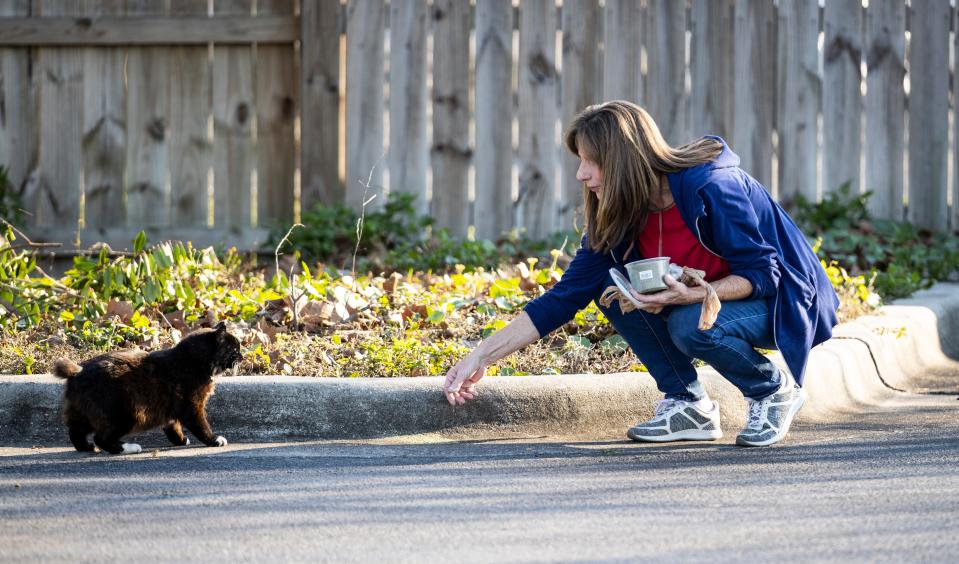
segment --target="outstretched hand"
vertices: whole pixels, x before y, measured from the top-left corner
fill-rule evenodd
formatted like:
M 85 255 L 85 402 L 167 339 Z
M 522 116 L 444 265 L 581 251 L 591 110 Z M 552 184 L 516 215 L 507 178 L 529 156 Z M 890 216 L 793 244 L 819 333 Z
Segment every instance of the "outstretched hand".
M 639 294 L 634 292 L 633 296 L 645 306 L 650 308 L 655 307 L 661 308 L 668 305 L 684 305 L 700 301 L 689 288 L 667 273 L 663 278 L 663 282 L 667 285 L 667 289 L 651 294 Z
M 476 395 L 475 386 L 484 376 L 486 367 L 477 360 L 474 355 L 470 354 L 457 363 L 447 374 L 443 391 L 450 405 L 463 405 L 468 400 L 474 399 Z

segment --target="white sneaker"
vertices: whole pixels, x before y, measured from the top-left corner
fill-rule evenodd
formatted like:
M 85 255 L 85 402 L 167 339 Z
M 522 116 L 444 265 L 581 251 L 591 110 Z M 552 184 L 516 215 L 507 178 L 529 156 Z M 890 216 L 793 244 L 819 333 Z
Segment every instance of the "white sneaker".
M 680 440 L 715 440 L 723 437 L 720 425 L 720 416 L 718 403 L 713 400 L 711 410 L 705 411 L 696 408 L 692 402 L 669 399 L 665 399 L 658 402 L 655 409 L 655 415 L 651 420 L 638 423 L 627 431 L 627 435 L 631 440 L 654 442 L 666 442 Z
M 786 374 L 786 381 L 779 391 L 761 400 L 754 400 L 747 398 L 748 410 L 748 418 L 747 425 L 737 437 L 736 444 L 743 446 L 766 446 L 778 442 L 788 433 L 792 420 L 804 403 L 806 395 L 805 390 L 796 385 L 791 375 Z

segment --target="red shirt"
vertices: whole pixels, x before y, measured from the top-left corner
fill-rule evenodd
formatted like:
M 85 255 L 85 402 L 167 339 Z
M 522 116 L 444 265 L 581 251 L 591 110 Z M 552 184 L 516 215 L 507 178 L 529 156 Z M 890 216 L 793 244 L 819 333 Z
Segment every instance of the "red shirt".
M 729 266 L 726 261 L 707 250 L 698 240 L 695 235 L 685 224 L 676 205 L 673 205 L 661 212 L 649 213 L 646 226 L 638 236 L 638 246 L 643 257 L 648 258 L 663 256 L 670 256 L 670 262 L 683 267 L 692 267 L 706 272 L 705 280 L 710 282 L 724 278 L 730 274 Z

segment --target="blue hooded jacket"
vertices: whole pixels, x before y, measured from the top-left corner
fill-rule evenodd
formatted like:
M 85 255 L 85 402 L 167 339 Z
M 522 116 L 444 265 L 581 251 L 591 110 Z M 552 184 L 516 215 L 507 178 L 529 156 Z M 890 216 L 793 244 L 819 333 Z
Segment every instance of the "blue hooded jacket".
M 800 230 L 762 185 L 739 167 L 740 159 L 720 137 L 709 136 L 723 143 L 723 149 L 714 161 L 667 174 L 671 192 L 684 222 L 705 248 L 728 262 L 731 272 L 748 280 L 752 285 L 752 293 L 747 299 L 765 298 L 773 315 L 773 338 L 798 384 L 802 384 L 809 352 L 812 347 L 830 338 L 837 319 L 838 298 L 818 259 Z M 543 295 L 529 302 L 525 309 L 540 335 L 544 336 L 571 320 L 577 312 L 601 294 L 611 266 L 623 270 L 626 263 L 643 258 L 630 238 L 621 242 L 609 253 L 595 252 L 587 248 L 585 236 L 582 245 L 560 281 Z

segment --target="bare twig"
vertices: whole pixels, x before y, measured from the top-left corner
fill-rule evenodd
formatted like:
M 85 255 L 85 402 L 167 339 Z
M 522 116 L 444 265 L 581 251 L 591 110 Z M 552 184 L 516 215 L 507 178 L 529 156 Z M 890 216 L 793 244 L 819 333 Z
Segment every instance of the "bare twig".
M 289 295 L 291 302 L 291 308 L 293 316 L 293 322 L 294 330 L 298 325 L 298 315 L 296 309 L 296 302 L 303 296 L 294 296 L 295 292 L 295 280 L 293 271 L 295 265 L 291 266 L 288 278 L 290 286 Z M 281 240 L 275 249 L 275 266 L 277 279 L 279 280 L 279 275 L 282 271 L 280 270 L 279 263 L 280 249 L 285 242 L 287 242 L 293 230 L 297 227 L 305 227 L 303 224 L 297 223 L 292 226 Z
M 386 153 L 384 153 L 371 168 L 366 183 L 357 180 L 364 188 L 360 216 L 357 221 L 356 234 L 357 239 L 352 258 L 351 275 L 352 281 L 351 290 L 355 292 L 356 288 L 356 259 L 361 241 L 365 216 L 365 212 L 367 205 L 375 199 L 376 193 L 367 199 L 367 193 L 371 187 L 372 179 L 375 169 L 385 157 Z
M 7 245 L 6 247 L 0 248 L 0 252 L 21 248 L 38 248 L 59 247 L 63 245 L 60 243 L 40 243 L 34 242 L 21 231 L 6 220 L 0 217 L 0 221 L 7 226 L 23 239 L 26 243 L 14 245 Z

